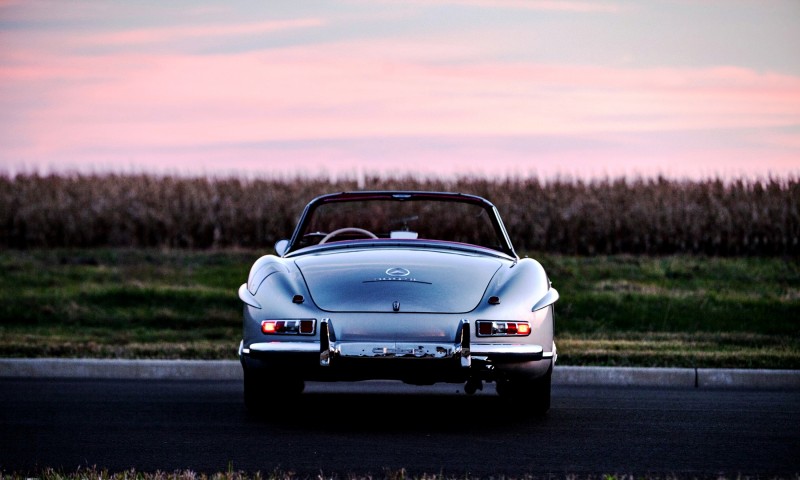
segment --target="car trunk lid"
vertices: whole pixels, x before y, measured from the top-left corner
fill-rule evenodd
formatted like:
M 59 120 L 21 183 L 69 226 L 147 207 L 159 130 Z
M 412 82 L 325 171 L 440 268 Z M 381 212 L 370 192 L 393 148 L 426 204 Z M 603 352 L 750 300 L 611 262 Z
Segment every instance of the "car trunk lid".
M 298 258 L 295 262 L 304 277 L 314 302 L 322 310 L 336 312 L 466 313 L 476 308 L 484 294 L 490 280 L 502 265 L 501 259 L 466 253 L 432 250 L 375 249 L 329 252 Z

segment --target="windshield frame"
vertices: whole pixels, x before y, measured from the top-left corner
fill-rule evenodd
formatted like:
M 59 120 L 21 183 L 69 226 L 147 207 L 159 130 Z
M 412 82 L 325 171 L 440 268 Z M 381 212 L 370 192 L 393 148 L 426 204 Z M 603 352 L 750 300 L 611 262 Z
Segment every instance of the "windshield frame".
M 324 205 L 340 202 L 391 201 L 402 202 L 413 201 L 426 201 L 463 203 L 480 207 L 487 215 L 499 243 L 498 248 L 466 243 L 460 244 L 469 247 L 483 249 L 504 254 L 513 258 L 518 259 L 507 232 L 497 209 L 494 204 L 482 197 L 470 194 L 447 192 L 425 191 L 393 191 L 355 191 L 332 193 L 319 196 L 310 201 L 304 209 L 294 231 L 282 256 L 288 256 L 300 251 L 311 249 L 335 247 L 339 242 L 333 242 L 322 245 L 302 245 L 301 240 L 314 216 L 317 209 Z M 413 246 L 417 244 L 430 247 L 432 243 L 449 244 L 459 244 L 459 242 L 450 242 L 442 240 L 429 240 L 394 242 L 389 239 L 374 239 L 358 240 L 360 244 L 364 242 L 376 244 L 382 242 L 387 242 L 392 244 Z M 345 246 L 350 247 L 355 242 L 341 242 Z

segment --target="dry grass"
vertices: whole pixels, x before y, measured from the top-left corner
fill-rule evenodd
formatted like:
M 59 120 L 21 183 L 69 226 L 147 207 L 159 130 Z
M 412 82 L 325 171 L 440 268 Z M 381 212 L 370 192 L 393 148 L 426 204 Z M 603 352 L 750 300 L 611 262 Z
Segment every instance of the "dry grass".
M 92 467 L 66 473 L 52 468 L 45 468 L 33 473 L 5 473 L 0 470 L 0 480 L 302 480 L 476 480 L 483 477 L 467 476 L 451 476 L 435 473 L 412 474 L 403 469 L 386 469 L 382 472 L 371 474 L 340 474 L 321 472 L 314 475 L 299 475 L 291 471 L 276 470 L 271 472 L 260 472 L 249 473 L 230 470 L 226 472 L 206 473 L 187 470 L 143 472 L 133 469 L 117 472 Z M 694 479 L 725 480 L 731 479 L 740 480 L 762 479 L 777 480 L 800 480 L 800 475 L 796 474 L 784 476 L 777 475 L 757 476 L 740 475 L 732 476 L 718 475 L 642 474 L 557 474 L 548 473 L 539 475 L 527 474 L 520 476 L 498 475 L 484 478 L 495 480 L 669 480 Z
M 535 178 L 495 180 L 465 177 L 453 180 L 368 176 L 360 181 L 301 177 L 288 179 L 192 178 L 143 175 L 53 175 L 22 174 L 13 176 L 0 175 L 0 247 L 28 248 L 117 246 L 121 247 L 217 248 L 226 247 L 263 248 L 290 234 L 303 207 L 315 195 L 336 191 L 366 189 L 448 190 L 483 195 L 497 205 L 518 250 L 572 254 L 632 254 L 781 255 L 796 257 L 800 251 L 800 178 L 724 181 L 715 178 L 703 181 L 677 181 L 660 178 L 632 180 L 610 179 L 588 182 L 576 180 L 543 181 Z

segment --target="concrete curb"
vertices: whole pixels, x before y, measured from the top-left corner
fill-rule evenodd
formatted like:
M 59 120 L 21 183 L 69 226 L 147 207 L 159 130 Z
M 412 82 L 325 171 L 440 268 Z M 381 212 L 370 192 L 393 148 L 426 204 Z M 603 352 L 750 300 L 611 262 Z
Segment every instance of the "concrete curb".
M 169 360 L 71 359 L 45 358 L 27 359 L 0 359 L 0 377 L 13 378 L 91 378 L 114 379 L 186 379 L 209 380 L 242 380 L 241 364 L 235 360 Z M 689 368 L 589 367 L 556 366 L 553 375 L 553 385 L 661 386 L 672 386 L 692 388 L 747 388 L 770 389 L 800 389 L 800 370 L 699 369 Z
M 555 366 L 553 384 L 578 385 L 648 386 L 672 386 L 706 388 L 746 388 L 769 389 L 800 389 L 800 370 L 729 369 L 677 368 L 600 367 L 585 367 Z
M 123 379 L 194 379 L 217 380 L 242 379 L 241 366 L 238 361 L 220 360 L 147 360 L 99 359 L 69 359 L 47 358 L 23 359 L 0 359 L 0 377 L 82 378 Z
M 694 387 L 696 376 L 695 369 L 689 368 L 648 368 L 626 367 L 583 367 L 561 366 L 555 365 L 553 376 L 553 384 L 576 385 L 602 385 L 625 386 L 671 386 Z
M 774 388 L 789 389 L 800 389 L 800 371 L 794 370 L 750 370 L 728 369 L 697 369 L 698 378 L 697 387 L 738 387 L 743 386 L 762 389 Z

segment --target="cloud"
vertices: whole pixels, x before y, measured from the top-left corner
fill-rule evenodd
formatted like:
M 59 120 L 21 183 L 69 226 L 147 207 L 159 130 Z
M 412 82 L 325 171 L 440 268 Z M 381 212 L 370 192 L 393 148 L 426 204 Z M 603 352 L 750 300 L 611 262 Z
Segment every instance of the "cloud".
M 247 35 L 255 35 L 300 29 L 305 29 L 322 26 L 328 23 L 322 18 L 299 18 L 297 19 L 279 20 L 251 23 L 204 25 L 158 27 L 95 33 L 75 36 L 75 42 L 80 45 L 120 45 L 131 46 L 141 44 L 152 44 L 173 42 L 186 39 L 232 37 Z
M 43 30 L 29 38 L 2 30 L 8 48 L 0 50 L 0 165 L 13 161 L 120 161 L 127 158 L 154 166 L 179 160 L 190 166 L 193 158 L 248 168 L 272 156 L 308 164 L 346 165 L 382 156 L 385 165 L 412 165 L 403 158 L 417 158 L 414 168 L 423 169 L 444 158 L 511 167 L 536 152 L 542 162 L 575 164 L 587 170 L 595 158 L 639 158 L 661 163 L 679 155 L 699 163 L 705 154 L 741 165 L 771 157 L 786 168 L 797 162 L 800 115 L 800 77 L 735 65 L 638 67 L 537 60 L 508 54 L 507 36 L 490 25 L 473 26 L 473 36 L 433 29 L 409 35 L 403 28 L 378 34 L 341 35 L 353 15 L 352 11 L 284 20 L 176 25 L 96 31 Z M 613 13 L 616 4 L 595 2 L 453 0 L 460 5 Z M 256 45 L 223 54 L 212 51 L 191 55 L 179 45 L 247 41 L 248 37 L 294 31 L 315 33 L 291 38 L 299 43 Z M 475 32 L 490 36 L 475 41 Z M 724 132 L 711 142 L 711 132 Z
M 568 0 L 417 0 L 416 3 L 428 6 L 435 5 L 447 5 L 470 6 L 495 9 L 546 11 L 562 11 L 579 13 L 602 12 L 616 12 L 623 9 L 619 4 L 612 2 Z M 398 3 L 403 4 L 414 3 L 406 1 L 396 2 L 390 0 L 383 0 L 387 3 Z
M 20 53 L 13 54 L 17 66 L 1 68 L 3 102 L 11 102 L 10 95 L 22 98 L 17 118 L 0 117 L 26 130 L 32 143 L 56 151 L 61 148 L 76 149 L 84 145 L 109 144 L 125 148 L 143 144 L 185 146 L 201 142 L 216 143 L 430 135 L 582 135 L 602 133 L 747 128 L 762 128 L 800 124 L 800 78 L 733 67 L 632 69 L 595 66 L 489 62 L 481 64 L 451 65 L 381 56 L 394 46 L 377 42 L 368 46 L 355 43 L 214 56 L 120 54 L 85 57 L 50 57 L 41 62 L 42 54 L 25 64 Z

